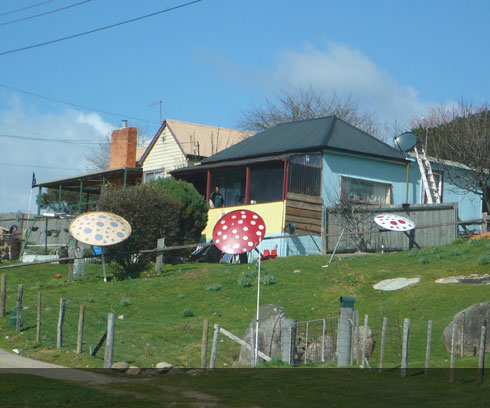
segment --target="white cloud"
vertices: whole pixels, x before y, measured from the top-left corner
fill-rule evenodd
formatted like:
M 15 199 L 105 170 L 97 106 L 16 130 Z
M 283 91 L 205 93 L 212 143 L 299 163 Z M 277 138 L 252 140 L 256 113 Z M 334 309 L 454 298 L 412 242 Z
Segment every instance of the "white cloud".
M 379 68 L 373 61 L 359 51 L 344 45 L 333 43 L 328 43 L 325 49 L 319 49 L 307 43 L 302 51 L 290 50 L 283 50 L 278 55 L 276 66 L 271 74 L 280 88 L 289 85 L 311 85 L 316 88 L 328 91 L 334 91 L 338 94 L 348 94 L 359 99 L 371 110 L 375 111 L 380 120 L 391 123 L 408 124 L 410 117 L 423 115 L 427 111 L 428 103 L 420 100 L 418 93 L 413 87 L 400 84 L 388 73 Z
M 116 127 L 106 122 L 97 113 L 82 113 L 71 109 L 67 109 L 56 113 L 43 113 L 33 106 L 23 104 L 22 100 L 14 96 L 7 104 L 7 108 L 0 111 L 0 135 L 10 135 L 41 139 L 56 139 L 64 142 L 40 141 L 6 137 L 0 136 L 1 155 L 0 160 L 0 213 L 22 211 L 28 211 L 31 188 L 32 173 L 35 172 L 38 182 L 45 182 L 86 173 L 86 162 L 85 158 L 96 145 L 101 140 Z M 33 193 L 31 212 L 35 207 L 35 196 L 37 188 Z M 93 144 L 73 143 L 78 140 L 92 141 Z

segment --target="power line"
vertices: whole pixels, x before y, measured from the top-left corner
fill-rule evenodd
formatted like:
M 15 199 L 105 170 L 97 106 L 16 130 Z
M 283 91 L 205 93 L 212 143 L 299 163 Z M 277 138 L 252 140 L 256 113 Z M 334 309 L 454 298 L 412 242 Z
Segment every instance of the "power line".
M 38 138 L 26 136 L 14 135 L 8 134 L 4 134 L 0 133 L 0 137 L 26 140 L 37 141 L 52 142 L 70 144 L 103 144 L 103 142 L 92 140 L 92 141 L 85 139 L 78 139 L 80 140 L 72 139 L 62 139 L 42 138 Z
M 141 121 L 149 123 L 161 125 L 161 122 L 152 121 L 145 119 L 123 114 L 111 112 L 77 104 L 70 102 L 38 94 L 13 87 L 0 83 L 0 87 L 1 87 L 32 96 L 42 99 L 49 100 L 55 102 L 65 104 L 74 107 L 89 110 L 114 116 L 119 117 Z
M 128 20 L 84 32 L 64 37 L 57 39 L 44 42 L 20 48 L 2 52 L 1 51 L 0 56 L 39 47 L 46 45 L 55 43 L 90 34 L 123 25 L 144 19 L 151 17 L 188 6 L 200 2 L 204 0 L 195 0 L 190 2 L 186 3 L 173 7 L 162 10 L 149 14 Z
M 84 1 L 60 8 L 49 11 L 35 15 L 30 16 L 22 18 L 16 20 L 12 20 L 7 22 L 1 23 L 0 26 L 5 26 L 11 24 L 12 24 L 39 17 L 51 14 L 71 8 L 87 3 L 94 0 L 84 0 Z
M 48 0 L 46 1 L 45 1 L 21 8 L 13 10 L 0 14 L 0 17 L 3 16 L 10 14 L 16 13 L 21 11 L 35 7 L 55 1 L 56 0 Z
M 0 162 L 0 166 L 6 166 L 21 167 L 38 168 L 50 169 L 63 170 L 69 170 L 74 172 L 79 170 L 72 168 L 66 168 L 58 167 L 46 166 L 30 164 L 16 164 L 12 163 Z

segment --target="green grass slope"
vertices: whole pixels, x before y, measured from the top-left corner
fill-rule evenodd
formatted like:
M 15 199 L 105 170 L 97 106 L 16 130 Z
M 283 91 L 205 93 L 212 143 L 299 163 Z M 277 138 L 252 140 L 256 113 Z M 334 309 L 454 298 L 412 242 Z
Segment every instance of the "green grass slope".
M 86 275 L 69 285 L 65 284 L 68 265 L 42 265 L 0 270 L 7 274 L 7 316 L 0 319 L 0 347 L 9 350 L 17 348 L 26 356 L 75 367 L 102 367 L 103 349 L 94 357 L 89 356 L 89 347 L 94 347 L 106 329 L 108 312 L 114 311 L 117 315 L 115 341 L 115 361 L 126 361 L 139 366 L 151 366 L 162 360 L 184 368 L 200 366 L 202 326 L 204 318 L 210 320 L 210 343 L 212 336 L 212 324 L 217 323 L 238 336 L 242 335 L 255 314 L 257 286 L 255 280 L 250 287 L 241 287 L 237 282 L 242 273 L 255 270 L 257 265 L 230 265 L 208 264 L 165 265 L 161 275 L 132 280 L 103 283 L 101 265 L 86 264 Z M 262 262 L 262 274 L 276 277 L 276 283 L 262 286 L 261 304 L 273 303 L 282 306 L 290 317 L 302 321 L 338 316 L 339 296 L 353 296 L 363 322 L 364 314 L 369 314 L 369 324 L 378 335 L 382 317 L 387 315 L 389 322 L 385 366 L 399 366 L 401 327 L 404 318 L 411 318 L 410 367 L 422 367 L 424 359 L 427 321 L 433 319 L 432 367 L 448 367 L 449 355 L 442 344 L 442 331 L 456 313 L 472 304 L 490 300 L 489 286 L 435 284 L 435 280 L 446 276 L 490 273 L 490 242 L 486 240 L 459 241 L 449 246 L 396 253 L 337 258 L 328 268 L 323 268 L 330 256 L 289 257 Z M 372 285 L 383 279 L 421 277 L 419 284 L 394 292 L 375 291 Z M 230 367 L 239 355 L 239 346 L 227 339 L 220 338 L 217 367 Z M 16 308 L 17 286 L 24 283 L 23 331 L 19 333 L 9 327 Z M 80 304 L 86 305 L 84 352 L 80 355 L 74 354 Z M 62 349 L 56 349 L 56 329 L 60 297 L 67 299 Z M 37 294 L 40 290 L 43 298 L 41 343 L 35 343 Z M 457 358 L 457 367 L 477 367 L 476 357 Z M 375 367 L 380 347 L 376 347 L 370 363 Z M 53 277 L 58 273 L 64 274 L 62 279 Z

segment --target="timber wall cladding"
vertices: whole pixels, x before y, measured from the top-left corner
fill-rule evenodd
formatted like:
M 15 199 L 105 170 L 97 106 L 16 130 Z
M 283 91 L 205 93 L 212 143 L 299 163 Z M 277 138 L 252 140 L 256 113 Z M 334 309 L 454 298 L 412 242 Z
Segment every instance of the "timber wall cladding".
M 458 207 L 457 203 L 444 203 L 442 204 L 412 205 L 406 207 L 399 205 L 388 205 L 370 208 L 362 207 L 358 210 L 366 216 L 361 229 L 366 231 L 379 230 L 378 226 L 374 223 L 374 216 L 382 213 L 395 214 L 407 217 L 415 223 L 416 229 L 411 232 L 412 237 L 420 247 L 444 245 L 453 242 L 457 237 L 457 227 L 454 223 L 457 221 Z M 380 251 L 383 247 L 388 250 L 403 250 L 410 249 L 414 244 L 410 244 L 409 239 L 404 233 L 393 231 L 386 231 L 382 232 L 375 232 L 365 235 L 367 249 Z M 332 251 L 345 224 L 334 208 L 326 208 L 326 230 L 327 234 L 326 241 L 327 251 Z M 356 236 L 344 235 L 337 250 L 353 251 L 357 249 L 355 243 Z M 347 227 L 345 232 L 351 232 Z
M 288 193 L 286 204 L 285 227 L 286 231 L 290 223 L 294 223 L 296 226 L 296 233 L 306 233 L 314 235 L 321 235 L 322 229 L 322 210 L 323 202 L 321 197 L 316 197 L 299 194 Z

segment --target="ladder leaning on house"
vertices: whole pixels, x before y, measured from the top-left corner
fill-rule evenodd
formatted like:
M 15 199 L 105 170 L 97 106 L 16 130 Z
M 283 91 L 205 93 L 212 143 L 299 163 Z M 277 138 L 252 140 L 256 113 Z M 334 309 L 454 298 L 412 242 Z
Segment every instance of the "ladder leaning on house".
M 441 201 L 438 188 L 436 184 L 430 163 L 428 159 L 424 148 L 420 148 L 420 153 L 418 152 L 417 147 L 414 147 L 414 151 L 420 171 L 427 199 L 428 204 L 440 203 Z

